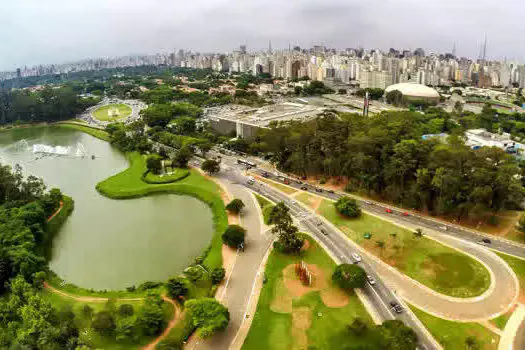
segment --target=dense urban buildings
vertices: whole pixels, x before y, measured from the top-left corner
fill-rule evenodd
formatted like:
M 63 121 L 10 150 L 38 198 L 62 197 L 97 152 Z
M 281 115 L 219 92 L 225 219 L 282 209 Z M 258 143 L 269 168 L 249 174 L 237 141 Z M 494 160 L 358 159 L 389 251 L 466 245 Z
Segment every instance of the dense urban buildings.
M 307 77 L 312 80 L 327 81 L 354 85 L 363 88 L 385 88 L 393 84 L 410 82 L 433 86 L 440 86 L 460 83 L 480 87 L 525 87 L 525 66 L 515 61 L 490 61 L 482 56 L 476 60 L 456 56 L 451 53 L 426 55 L 422 49 L 400 51 L 392 48 L 387 52 L 375 49 L 369 50 L 348 48 L 344 50 L 329 49 L 323 46 L 315 46 L 309 49 L 303 49 L 296 47 L 285 50 L 273 50 L 270 45 L 267 51 L 249 52 L 243 44 L 239 49 L 229 53 L 202 53 L 180 50 L 164 54 L 91 59 L 69 64 L 43 65 L 18 69 L 14 72 L 0 72 L 0 80 L 5 79 L 52 74 L 65 74 L 71 72 L 109 68 L 151 65 L 163 65 L 177 67 L 206 68 L 224 72 L 243 72 L 256 74 L 269 74 L 274 77 L 280 77 L 288 79 L 299 79 Z

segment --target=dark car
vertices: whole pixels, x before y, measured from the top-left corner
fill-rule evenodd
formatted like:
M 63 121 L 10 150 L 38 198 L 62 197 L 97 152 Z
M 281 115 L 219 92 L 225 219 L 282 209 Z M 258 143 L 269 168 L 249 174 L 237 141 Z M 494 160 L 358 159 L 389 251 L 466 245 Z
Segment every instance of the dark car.
M 264 172 L 262 175 L 263 177 L 268 178 L 270 177 L 270 174 L 268 172 Z
M 320 229 L 320 232 L 325 235 L 328 235 L 326 231 L 324 229 Z
M 483 243 L 487 244 L 491 244 L 491 240 L 487 238 L 483 238 L 482 241 Z
M 328 190 L 327 192 L 331 194 L 332 194 L 336 193 L 332 190 Z
M 306 191 L 309 189 L 305 186 L 301 186 L 301 188 L 299 189 Z
M 403 312 L 403 308 L 397 302 L 393 301 L 390 302 L 391 310 L 392 310 L 399 314 Z
M 318 192 L 323 192 L 323 189 L 319 188 L 315 188 L 315 191 Z

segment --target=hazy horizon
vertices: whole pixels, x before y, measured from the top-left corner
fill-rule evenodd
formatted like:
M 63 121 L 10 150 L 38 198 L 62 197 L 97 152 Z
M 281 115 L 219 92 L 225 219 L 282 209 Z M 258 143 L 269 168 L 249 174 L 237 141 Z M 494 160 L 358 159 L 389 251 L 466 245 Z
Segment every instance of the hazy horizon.
M 78 1 L 52 0 L 44 2 L 36 0 L 3 3 L 0 15 L 0 71 L 14 71 L 17 67 L 74 62 L 90 58 L 151 54 L 182 49 L 204 52 L 230 52 L 241 44 L 247 44 L 249 50 L 267 48 L 270 39 L 274 48 L 287 48 L 288 44 L 309 47 L 318 44 L 341 49 L 347 47 L 414 49 L 421 46 L 427 52 L 450 53 L 455 42 L 457 55 L 477 59 L 485 34 L 488 38 L 487 58 L 504 59 L 524 61 L 525 48 L 514 45 L 516 34 L 525 31 L 524 9 L 517 0 L 503 0 L 497 3 L 488 0 L 470 1 L 443 0 L 439 2 L 408 0 L 387 1 L 373 0 L 364 3 L 353 0 L 303 0 L 284 2 L 273 0 L 262 2 L 247 0 L 236 2 L 224 0 L 197 0 L 190 2 L 161 0 L 145 1 L 104 0 Z

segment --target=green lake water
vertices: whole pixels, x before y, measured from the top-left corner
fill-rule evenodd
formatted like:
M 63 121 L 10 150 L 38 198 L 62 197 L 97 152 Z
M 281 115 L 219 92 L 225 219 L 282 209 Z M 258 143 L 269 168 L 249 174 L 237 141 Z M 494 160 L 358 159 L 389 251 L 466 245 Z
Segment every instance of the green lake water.
M 57 187 L 75 200 L 75 209 L 54 240 L 52 257 L 50 263 L 50 268 L 66 281 L 85 288 L 102 289 L 121 289 L 147 281 L 165 280 L 180 273 L 196 256 L 200 255 L 210 242 L 213 232 L 212 212 L 206 204 L 192 197 L 167 194 L 127 200 L 114 200 L 103 197 L 96 191 L 95 186 L 98 182 L 127 168 L 128 164 L 123 154 L 105 142 L 78 131 L 54 127 L 37 127 L 0 132 L 0 164 L 21 164 L 25 174 L 31 174 L 43 178 L 48 188 Z M 42 151 L 68 154 L 35 153 L 35 151 Z

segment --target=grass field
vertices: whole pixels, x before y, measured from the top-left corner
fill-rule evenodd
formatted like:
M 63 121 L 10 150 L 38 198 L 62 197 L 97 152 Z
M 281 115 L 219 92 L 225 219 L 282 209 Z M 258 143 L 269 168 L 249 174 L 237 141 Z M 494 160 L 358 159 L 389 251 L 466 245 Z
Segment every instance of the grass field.
M 88 305 L 93 308 L 94 313 L 106 309 L 106 302 L 82 302 L 60 296 L 43 289 L 42 296 L 47 300 L 59 311 L 66 310 L 70 310 L 74 312 L 76 316 L 75 321 L 81 332 L 86 329 L 90 329 L 90 320 L 82 314 L 82 309 L 84 305 Z M 155 337 L 142 336 L 137 343 L 128 342 L 122 343 L 116 342 L 114 338 L 110 337 L 102 336 L 93 330 L 89 330 L 89 344 L 91 348 L 98 349 L 110 349 L 114 350 L 139 348 L 151 342 Z M 136 317 L 136 314 L 143 302 L 141 301 L 125 301 L 127 302 L 115 301 L 116 308 L 122 304 L 129 304 L 133 306 L 135 313 L 132 317 Z M 173 316 L 174 310 L 171 304 L 164 302 L 164 318 L 167 323 Z
M 499 256 L 505 261 L 506 261 L 516 274 L 519 282 L 520 288 L 520 293 L 518 301 L 525 304 L 525 294 L 524 290 L 525 286 L 525 260 L 514 257 L 502 253 L 494 252 Z
M 416 238 L 412 232 L 371 215 L 364 213 L 358 219 L 348 219 L 341 216 L 336 212 L 332 201 L 323 200 L 319 208 L 319 213 L 339 228 L 351 239 L 390 265 L 395 267 L 405 274 L 438 292 L 455 297 L 473 297 L 481 294 L 490 286 L 490 276 L 488 271 L 477 261 L 453 249 L 425 237 Z M 371 239 L 364 239 L 365 232 L 372 235 Z M 378 245 L 378 241 L 383 242 L 384 246 L 382 248 Z
M 127 117 L 132 113 L 132 109 L 129 105 L 123 104 L 111 104 L 100 107 L 93 112 L 93 116 L 97 119 L 101 121 L 115 121 L 123 119 Z M 109 116 L 109 111 L 114 108 L 118 110 L 118 115 L 114 116 Z
M 467 337 L 475 337 L 479 346 L 478 348 L 470 348 L 472 349 L 495 350 L 498 348 L 499 336 L 481 325 L 477 323 L 469 323 L 455 322 L 441 319 L 428 314 L 412 306 L 410 306 L 415 315 L 418 317 L 440 344 L 447 350 L 462 350 L 469 349 L 466 343 Z
M 164 184 L 148 184 L 141 180 L 142 175 L 146 172 L 146 162 L 145 157 L 135 152 L 127 154 L 130 163 L 130 167 L 120 173 L 98 183 L 96 187 L 99 192 L 105 196 L 114 199 L 124 199 L 141 197 L 152 194 L 165 193 L 169 193 L 193 196 L 209 205 L 212 210 L 215 232 L 211 244 L 211 248 L 204 262 L 209 268 L 222 267 L 222 243 L 221 236 L 228 224 L 224 204 L 220 196 L 221 190 L 217 184 L 201 175 L 197 170 L 190 170 L 190 175 L 181 180 L 174 183 Z
M 74 124 L 74 123 L 61 122 L 59 123 L 53 124 L 59 127 L 73 129 L 80 131 L 81 131 L 104 141 L 109 141 L 110 139 L 109 133 L 103 130 L 85 125 Z
M 359 317 L 371 327 L 373 322 L 358 298 L 353 292 L 348 294 L 337 289 L 332 285 L 331 274 L 336 265 L 318 244 L 309 238 L 310 248 L 299 256 L 284 255 L 274 250 L 270 255 L 265 272 L 267 281 L 263 286 L 251 328 L 243 346 L 244 350 L 257 349 L 315 349 L 342 349 L 348 346 L 356 346 L 374 343 L 374 339 L 366 334 L 361 337 L 353 336 L 346 328 L 355 318 Z M 311 291 L 299 297 L 291 295 L 283 281 L 285 277 L 283 270 L 288 266 L 302 260 L 308 264 L 314 264 L 323 272 L 325 281 L 327 288 L 321 291 Z M 335 289 L 346 298 L 348 304 L 338 307 L 327 307 L 322 296 L 323 291 Z
M 274 204 L 265 198 L 257 194 L 255 194 L 255 196 L 262 211 L 263 216 L 263 220 L 266 225 L 269 225 L 269 216 L 271 211 L 274 206 Z
M 190 175 L 190 171 L 187 169 L 175 169 L 171 174 L 163 175 L 156 175 L 150 172 L 149 172 L 141 179 L 145 182 L 149 184 L 162 184 L 173 183 L 181 180 Z

